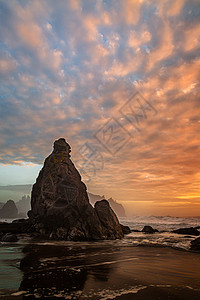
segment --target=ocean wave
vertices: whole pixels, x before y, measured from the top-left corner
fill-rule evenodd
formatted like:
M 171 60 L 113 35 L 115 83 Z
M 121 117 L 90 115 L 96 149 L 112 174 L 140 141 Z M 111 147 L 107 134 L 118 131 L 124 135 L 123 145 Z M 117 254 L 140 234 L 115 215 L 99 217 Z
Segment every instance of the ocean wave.
M 132 286 L 128 288 L 124 289 L 114 289 L 116 290 L 108 289 L 102 289 L 98 291 L 90 290 L 86 295 L 83 290 L 82 292 L 81 290 L 75 291 L 70 291 L 70 294 L 68 294 L 67 290 L 63 291 L 54 291 L 54 292 L 53 294 L 52 292 L 50 297 L 68 299 L 79 299 L 81 296 L 81 299 L 85 299 L 92 298 L 99 299 L 103 300 L 114 299 L 117 297 L 128 294 L 135 294 L 139 292 L 139 291 L 147 288 L 147 286 L 139 285 L 135 285 L 137 286 Z M 33 296 L 40 299 L 44 297 L 38 292 L 32 293 L 28 293 L 25 291 L 18 291 L 20 292 L 15 292 L 10 295 L 13 296 L 24 296 L 26 295 Z M 8 295 L 3 295 L 6 296 L 10 296 Z
M 132 232 L 132 233 L 128 235 L 122 240 L 122 244 L 125 246 L 144 246 L 165 247 L 169 247 L 177 249 L 185 250 L 189 250 L 190 248 L 190 243 L 193 239 L 197 238 L 196 237 L 184 235 L 180 235 L 175 233 L 166 232 L 162 233 L 147 234 L 139 232 Z

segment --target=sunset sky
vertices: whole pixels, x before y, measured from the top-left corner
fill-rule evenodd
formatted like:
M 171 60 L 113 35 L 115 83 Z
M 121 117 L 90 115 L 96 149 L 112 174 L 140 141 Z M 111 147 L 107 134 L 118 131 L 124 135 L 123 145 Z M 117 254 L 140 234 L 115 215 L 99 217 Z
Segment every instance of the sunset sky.
M 0 0 L 0 182 L 0 186 L 34 183 L 45 158 L 51 153 L 54 140 L 63 136 L 72 147 L 72 159 L 79 170 L 90 192 L 113 198 L 124 205 L 128 215 L 151 215 L 200 216 L 200 30 L 200 0 L 123 0 L 47 1 Z

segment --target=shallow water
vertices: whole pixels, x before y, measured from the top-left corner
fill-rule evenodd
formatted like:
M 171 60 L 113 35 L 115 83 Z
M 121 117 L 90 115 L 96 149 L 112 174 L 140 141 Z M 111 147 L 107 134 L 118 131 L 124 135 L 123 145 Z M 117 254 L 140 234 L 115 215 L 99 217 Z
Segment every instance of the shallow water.
M 119 241 L 109 242 L 77 242 L 56 242 L 32 241 L 23 241 L 26 250 L 23 258 L 20 252 L 22 244 L 21 243 L 7 247 L 3 247 L 8 259 L 3 261 L 8 263 L 8 267 L 2 275 L 3 280 L 1 286 L 1 296 L 7 296 L 19 299 L 28 299 L 30 296 L 34 298 L 56 297 L 64 299 L 113 299 L 126 294 L 139 295 L 142 290 L 153 287 L 157 289 L 164 288 L 173 291 L 174 289 L 185 290 L 194 297 L 199 296 L 200 290 L 200 254 L 166 248 L 142 247 L 127 247 L 119 246 Z M 21 264 L 23 273 L 17 269 L 22 258 Z

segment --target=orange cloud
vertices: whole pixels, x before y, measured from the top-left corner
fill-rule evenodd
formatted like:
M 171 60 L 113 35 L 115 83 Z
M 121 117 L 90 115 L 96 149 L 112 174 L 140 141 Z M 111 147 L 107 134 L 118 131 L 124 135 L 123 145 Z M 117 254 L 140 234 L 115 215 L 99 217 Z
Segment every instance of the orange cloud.
M 140 9 L 141 5 L 143 2 L 143 0 L 138 1 L 136 0 L 126 0 L 128 1 L 123 1 L 124 13 L 125 22 L 130 25 L 131 24 L 137 25 L 136 24 L 138 23 L 140 16 Z
M 0 72 L 4 74 L 6 74 L 12 72 L 16 69 L 16 63 L 14 63 L 14 61 L 10 59 L 0 59 Z

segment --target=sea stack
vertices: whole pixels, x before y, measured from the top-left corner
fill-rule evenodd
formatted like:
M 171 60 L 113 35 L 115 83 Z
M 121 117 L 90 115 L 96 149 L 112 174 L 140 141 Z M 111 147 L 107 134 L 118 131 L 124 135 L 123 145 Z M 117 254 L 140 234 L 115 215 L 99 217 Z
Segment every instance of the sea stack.
M 18 216 L 18 211 L 14 201 L 12 200 L 8 200 L 3 206 L 0 210 L 0 218 L 8 218 L 12 219 L 13 218 L 17 218 Z
M 113 239 L 122 238 L 123 234 L 122 229 L 115 214 L 106 200 L 98 201 L 93 209 L 89 201 L 85 185 L 81 180 L 81 176 L 71 160 L 70 157 L 71 148 L 64 138 L 60 138 L 54 142 L 54 147 L 53 151 L 45 160 L 43 168 L 40 172 L 35 184 L 33 186 L 31 198 L 31 209 L 28 214 L 33 230 L 44 236 L 54 239 L 75 240 L 90 240 Z

